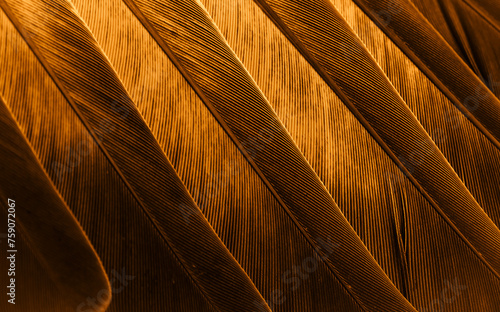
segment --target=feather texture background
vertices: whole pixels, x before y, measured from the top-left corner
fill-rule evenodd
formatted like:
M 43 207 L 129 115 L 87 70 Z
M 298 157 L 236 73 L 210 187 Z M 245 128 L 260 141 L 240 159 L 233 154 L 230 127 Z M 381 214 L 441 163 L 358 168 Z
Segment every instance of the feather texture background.
M 0 301 L 2 311 L 496 311 L 500 308 L 500 131 L 498 6 L 495 1 L 323 0 L 199 0 L 173 1 L 125 0 L 0 0 L 0 130 L 2 220 L 7 220 L 9 198 L 16 200 L 17 224 L 16 304 Z M 2 256 L 2 266 L 7 273 L 9 258 Z M 7 233 L 6 221 L 0 230 Z

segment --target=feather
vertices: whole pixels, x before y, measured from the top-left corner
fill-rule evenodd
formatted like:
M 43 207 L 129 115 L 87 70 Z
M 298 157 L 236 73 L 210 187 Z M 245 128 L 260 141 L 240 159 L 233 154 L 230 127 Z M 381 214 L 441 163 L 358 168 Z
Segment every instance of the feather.
M 297 190 L 294 192 L 287 191 L 287 189 L 283 190 L 283 182 L 277 181 L 282 184 L 274 187 L 279 190 L 276 192 L 288 192 L 284 194 L 286 196 L 280 195 L 277 196 L 281 196 L 282 200 L 287 202 L 290 203 L 295 198 L 289 198 L 291 197 L 290 193 L 295 193 L 299 190 Z M 258 156 L 262 157 L 261 155 L 265 152 L 267 152 L 268 148 L 263 144 L 267 143 L 256 142 L 263 145 L 258 146 L 254 145 L 250 145 L 250 148 L 253 148 L 253 152 L 255 159 Z M 243 88 L 241 87 L 247 88 L 248 91 L 241 92 L 244 93 L 242 94 L 254 92 L 256 91 L 252 91 L 251 87 L 253 87 L 253 83 L 252 83 L 249 85 L 242 84 L 242 87 L 238 86 L 235 86 L 235 88 Z M 233 119 L 229 121 L 231 122 L 230 126 L 228 126 L 233 128 L 231 129 L 236 129 L 242 133 L 244 132 L 241 130 L 239 130 L 235 127 L 239 127 L 239 122 L 237 123 L 238 119 Z M 267 162 L 268 167 L 270 162 L 271 163 L 273 159 L 272 158 L 269 160 L 265 160 L 267 159 L 261 160 L 257 160 L 260 161 L 266 165 L 265 162 Z M 254 130 L 250 128 L 251 129 L 245 129 L 247 133 L 251 133 L 253 131 L 257 133 L 257 135 L 260 129 Z M 243 141 L 245 142 L 246 140 L 246 144 L 255 144 L 255 143 L 250 141 L 247 138 L 243 137 Z M 305 166 L 301 164 L 299 160 L 298 164 L 294 165 L 295 164 L 290 165 L 290 167 L 296 167 L 300 168 L 300 166 Z M 322 233 L 318 233 L 320 234 L 315 236 L 317 236 L 324 237 L 330 236 L 328 232 L 326 234 Z M 280 177 L 276 177 L 275 173 L 274 175 L 271 175 L 271 178 L 273 179 L 282 178 Z M 300 230 L 304 231 L 303 227 L 300 223 L 299 226 L 298 224 L 299 228 L 298 230 Z M 225 99 L 217 99 L 221 104 L 216 103 L 216 104 L 221 105 L 225 103 L 220 101 Z M 263 105 L 262 110 L 266 111 L 264 110 L 268 110 L 270 109 Z M 273 155 L 267 156 L 268 158 L 271 157 L 276 157 L 279 155 L 275 154 Z M 358 242 L 358 241 L 356 237 L 354 237 L 356 238 L 351 240 L 356 243 Z M 230 100 L 235 104 L 239 102 L 236 100 Z M 285 208 L 286 210 L 287 206 L 284 205 L 286 204 L 282 204 L 282 209 Z M 288 144 L 292 147 L 293 147 L 293 141 Z M 280 140 L 280 138 L 275 136 L 275 140 Z M 259 139 L 264 139 L 259 136 L 255 136 Z M 280 134 L 276 131 L 275 134 L 277 136 Z M 305 239 L 310 239 L 307 234 Z M 265 171 L 264 174 L 269 174 L 268 171 Z M 311 196 L 304 193 L 303 192 L 304 196 Z M 258 114 L 263 115 L 263 112 L 259 112 Z M 289 209 L 296 209 L 298 208 L 293 207 Z M 256 105 L 260 102 L 256 101 L 255 103 Z M 217 110 L 222 111 L 222 107 Z M 252 122 L 248 124 L 255 124 L 255 122 Z M 332 200 L 327 198 L 327 202 Z M 336 237 L 340 237 L 342 236 L 336 235 L 334 236 Z M 294 203 L 293 203 L 295 207 L 298 204 Z M 282 151 L 281 154 L 282 154 L 287 151 Z M 264 168 L 264 170 L 269 170 L 268 168 Z M 317 240 L 317 238 L 315 237 L 312 239 Z M 317 245 L 316 241 L 312 242 Z M 196 5 L 192 7 L 196 9 Z M 233 108 L 232 107 L 227 107 L 226 110 L 229 108 Z M 308 221 L 306 218 L 306 222 L 310 222 L 312 221 Z M 331 266 L 331 264 L 327 262 L 328 265 Z M 230 88 L 225 90 L 230 91 Z M 306 171 L 306 174 L 311 174 Z M 320 188 L 319 191 L 322 191 L 322 188 Z M 314 201 L 314 198 L 309 199 Z M 386 282 L 385 278 L 382 281 Z M 239 108 L 243 110 L 244 107 Z M 233 110 L 233 112 L 237 112 L 234 109 Z M 267 126 L 272 128 L 272 123 L 271 126 Z M 136 14 L 140 14 L 138 13 L 136 10 Z M 274 163 L 276 163 L 276 160 L 274 160 Z M 223 114 L 229 114 L 227 113 L 223 112 L 225 113 Z M 326 205 L 321 203 L 320 203 L 322 205 Z M 309 218 L 311 217 L 307 216 L 305 216 Z M 350 230 L 348 226 L 347 228 L 349 230 Z M 293 157 L 297 157 L 295 156 L 290 156 Z M 187 19 L 185 20 L 189 20 L 191 19 Z M 235 109 L 237 108 L 239 107 L 235 107 Z M 286 136 L 284 139 L 286 140 Z M 246 148 L 248 149 L 248 145 Z M 260 105 L 262 106 L 262 104 L 259 104 Z M 283 156 L 280 155 L 282 158 Z M 231 58 L 228 59 L 231 60 Z M 230 74 L 230 72 L 227 73 Z M 285 170 L 285 168 L 282 169 Z M 328 203 L 329 202 L 325 203 L 328 204 Z M 333 235 L 334 234 L 330 235 L 333 236 Z M 233 80 L 235 79 L 230 79 Z M 372 257 L 368 258 L 369 259 Z M 262 99 L 261 102 L 262 103 Z
M 149 130 L 133 106 L 130 99 L 106 58 L 100 52 L 89 31 L 72 9 L 70 3 L 63 1 L 51 4 L 25 3 L 3 4 L 4 11 L 11 13 L 9 17 L 17 25 L 23 24 L 29 31 L 34 32 L 34 23 L 25 23 L 26 14 L 36 17 L 39 12 L 50 11 L 52 5 L 58 5 L 60 16 L 49 15 L 47 20 L 38 15 L 38 19 L 43 21 L 35 35 L 30 37 L 33 41 L 31 47 L 67 100 L 67 109 L 73 109 L 94 139 L 99 142 L 99 147 L 127 188 L 149 222 L 149 226 L 155 229 L 179 262 L 210 306 L 215 305 L 217 309 L 231 311 L 239 309 L 244 310 L 254 306 L 254 301 L 263 301 L 252 282 L 220 241 L 204 217 L 197 212 L 193 215 L 188 225 L 182 228 L 176 227 L 171 223 L 184 222 L 181 205 L 191 210 L 198 209 L 180 181 Z M 59 40 L 55 50 L 49 45 L 52 32 L 58 29 L 68 31 L 67 41 Z M 156 173 L 150 176 L 152 181 L 156 180 L 156 187 L 147 189 L 144 180 L 152 170 Z M 114 129 L 105 131 L 98 123 L 102 120 L 113 122 Z M 119 109 L 109 107 L 110 99 L 116 99 Z M 148 154 L 142 154 L 143 160 L 137 159 L 138 151 L 148 150 Z M 224 282 L 220 287 L 216 287 L 215 275 Z M 90 72 L 83 67 L 90 65 L 97 70 Z M 75 52 L 60 57 L 65 50 Z M 65 75 L 66 70 L 73 70 L 73 75 Z M 203 240 L 192 240 L 193 237 L 203 237 Z M 137 154 L 127 158 L 127 153 Z M 106 88 L 99 82 L 107 82 Z M 171 209 L 163 209 L 164 204 Z M 189 248 L 179 248 L 183 245 Z
M 329 1 L 219 0 L 159 1 L 137 0 L 28 0 L 1 0 L 0 95 L 0 119 L 8 120 L 7 137 L 23 143 L 20 152 L 45 180 L 39 182 L 59 204 L 60 210 L 76 217 L 89 240 L 76 228 L 90 263 L 102 264 L 108 275 L 97 273 L 80 288 L 69 304 L 60 296 L 42 302 L 55 311 L 93 311 L 93 301 L 110 311 L 426 311 L 496 311 L 500 297 L 499 162 L 498 102 L 492 82 L 484 83 L 484 75 L 496 73 L 496 50 L 472 47 L 495 36 L 494 21 L 494 4 L 470 2 L 474 12 L 443 5 L 444 14 L 454 14 L 452 19 L 406 2 L 333 0 Z M 71 280 L 42 275 L 28 285 L 51 284 L 37 297 L 49 296 Z M 88 266 L 61 261 L 61 271 L 89 272 Z M 32 272 L 41 266 L 32 255 L 24 264 Z M 22 232 L 35 237 L 42 230 L 30 225 Z M 27 184 L 18 176 L 11 192 Z M 489 31 L 483 35 L 473 27 L 476 22 Z M 5 164 L 13 157 L 2 152 L 0 160 Z M 32 301 L 20 311 L 35 311 Z M 58 264 L 49 262 L 48 269 L 57 272 Z M 55 252 L 66 258 L 67 249 Z M 37 242 L 42 249 L 55 247 Z M 468 106 L 473 99 L 479 107 Z
M 349 310 L 357 309 L 355 304 L 348 298 L 336 279 L 288 217 L 279 203 L 247 162 L 231 139 L 162 51 L 121 1 L 110 1 L 106 3 L 76 2 L 77 7 L 88 20 L 92 21 L 89 25 L 117 68 L 118 72 L 137 99 L 137 105 L 166 153 L 173 162 L 176 169 L 218 234 L 252 278 L 261 292 L 269 299 L 271 305 L 281 305 L 285 308 L 301 307 L 323 307 L 334 304 L 343 305 Z M 307 265 L 316 266 L 313 275 L 323 276 L 320 280 L 314 278 L 302 280 L 295 276 L 296 264 L 301 265 L 304 259 L 308 260 Z M 115 43 L 108 39 L 115 32 L 124 37 L 132 34 L 133 38 L 123 46 L 123 54 L 112 53 Z M 337 288 L 338 295 L 318 298 L 313 296 L 310 289 Z M 156 50 L 148 60 L 141 51 L 144 46 Z M 108 16 L 115 11 L 124 12 L 114 20 L 109 21 Z M 129 63 L 141 64 L 139 77 L 135 78 L 138 70 Z M 163 69 L 156 75 L 151 75 L 158 67 Z M 266 279 L 259 278 L 263 273 L 267 275 Z M 284 273 L 290 275 L 283 280 Z M 324 236 L 325 244 L 330 241 Z M 288 298 L 281 302 L 282 297 Z
M 408 2 L 390 0 L 374 1 L 354 0 L 377 24 L 412 60 L 453 102 L 455 106 L 475 124 L 496 146 L 500 147 L 499 139 L 500 135 L 499 129 L 500 103 L 498 99 L 483 83 L 447 43 L 415 6 Z M 389 23 L 381 19 L 381 13 L 388 14 L 391 18 Z
M 6 247 L 7 259 L 9 271 L 6 285 L 9 289 L 9 293 L 15 293 L 17 283 L 18 298 L 12 297 L 1 302 L 2 309 L 6 310 L 9 305 L 16 304 L 21 310 L 36 309 L 40 311 L 69 310 L 84 300 L 87 294 L 104 290 L 110 295 L 110 286 L 102 265 L 80 226 L 42 168 L 16 122 L 0 96 L 0 129 L 3 134 L 0 140 L 2 158 L 10 161 L 1 163 L 2 179 L 0 193 L 0 198 L 7 206 L 0 215 L 9 221 L 2 228 L 8 234 L 2 245 Z M 103 302 L 96 307 L 97 311 L 104 311 L 111 299 L 108 295 Z M 31 300 L 24 300 L 18 297 L 30 296 Z M 46 301 L 47 296 L 53 297 L 53 301 Z M 37 272 L 28 270 L 33 268 L 38 268 Z M 22 181 L 30 181 L 28 186 Z M 31 281 L 34 274 L 36 282 Z M 42 289 L 38 283 L 45 285 Z
M 487 259 L 486 265 L 491 265 L 497 276 L 500 269 L 500 258 L 494 243 L 500 238 L 500 232 L 471 195 L 420 124 L 409 110 L 393 87 L 368 53 L 362 53 L 359 43 L 348 42 L 346 46 L 352 56 L 347 61 L 350 71 L 343 71 L 345 57 L 340 47 L 333 44 L 341 38 L 354 35 L 330 4 L 318 2 L 307 7 L 311 10 L 299 11 L 296 3 L 279 2 L 268 7 L 276 12 L 275 22 L 285 25 L 295 38 L 304 53 L 309 53 L 315 67 L 323 72 L 331 87 L 344 96 L 346 104 L 370 131 L 384 149 L 422 192 L 427 199 L 452 227 L 458 227 L 457 232 L 478 253 L 478 257 Z M 312 19 L 312 14 L 316 14 L 323 21 L 311 27 L 304 22 Z M 469 226 L 472 218 L 481 224 L 481 228 Z M 333 31 L 338 28 L 339 35 Z M 365 65 L 357 67 L 354 63 Z
M 416 242 L 405 227 L 409 224 L 413 228 L 423 229 L 416 237 L 422 238 L 428 235 L 427 244 L 436 246 L 436 251 L 449 249 L 449 236 L 441 242 L 433 241 L 446 225 L 441 221 L 439 227 L 427 225 L 429 219 L 440 219 L 429 210 L 425 216 L 414 212 L 417 207 L 424 211 L 432 208 L 398 171 L 383 151 L 354 118 L 339 99 L 329 92 L 327 85 L 318 83 L 318 76 L 301 68 L 307 65 L 304 59 L 291 57 L 293 50 L 283 37 L 279 40 L 278 30 L 261 22 L 263 14 L 251 9 L 251 2 L 239 1 L 237 6 L 223 5 L 214 1 L 209 10 L 224 34 L 242 57 L 243 61 L 266 94 L 271 94 L 278 113 L 294 138 L 356 230 L 372 253 L 401 291 L 411 298 L 416 307 L 424 307 L 437 298 L 446 286 L 446 280 L 453 280 L 458 272 L 455 268 L 449 271 L 442 259 L 463 261 L 463 252 L 442 255 L 432 252 L 425 254 L 421 251 L 423 246 Z M 287 72 L 290 64 L 303 64 L 296 74 Z M 401 216 L 403 225 L 396 224 L 392 219 L 394 209 Z M 484 291 L 477 285 L 468 289 L 469 293 L 476 292 L 479 298 Z M 428 278 L 441 280 L 442 284 L 430 287 L 431 281 L 418 283 Z M 254 42 L 253 49 L 244 44 L 253 36 L 263 42 Z M 461 305 L 465 307 L 474 295 L 461 302 L 455 302 L 455 309 Z M 458 278 L 464 282 L 471 272 L 463 271 Z M 435 273 L 425 278 L 417 272 L 431 271 Z M 336 165 L 324 170 L 328 161 L 333 159 Z M 262 46 L 273 47 L 263 52 L 257 53 Z M 410 270 L 408 271 L 407 257 L 412 257 Z M 492 284 L 497 284 L 495 276 L 490 274 Z M 370 28 L 366 35 L 374 36 L 374 30 Z M 285 42 L 276 48 L 271 42 Z M 332 118 L 338 119 L 331 123 L 340 127 L 328 126 Z M 382 59 L 392 60 L 392 56 L 383 55 Z M 253 25 L 254 20 L 259 21 L 260 28 Z M 412 211 L 407 211 L 408 200 L 411 204 Z M 458 251 L 466 246 L 455 245 Z M 399 239 L 391 239 L 396 232 Z M 374 47 L 381 47 L 380 43 L 374 43 Z M 418 85 L 414 89 L 422 92 Z M 333 169 L 341 172 L 332 174 Z M 353 129 L 351 134 L 345 129 Z M 493 300 L 489 305 L 496 306 Z M 435 270 L 428 267 L 436 265 Z
M 347 17 L 348 10 L 356 10 L 351 20 L 354 28 L 407 104 L 419 121 L 429 134 L 476 199 L 498 227 L 498 204 L 497 189 L 499 175 L 496 170 L 490 170 L 498 165 L 498 149 L 469 121 L 460 112 L 444 94 L 419 70 L 403 52 L 399 49 L 357 8 L 349 2 L 343 1 L 339 6 Z M 384 43 L 374 40 L 373 33 L 379 33 Z M 410 69 L 406 71 L 399 70 L 402 65 Z M 480 94 L 476 96 L 480 99 L 484 95 Z M 434 105 L 427 105 L 430 101 Z M 380 49 L 381 45 L 387 48 Z
M 451 45 L 454 40 L 448 36 L 443 35 L 449 27 L 460 41 L 460 47 L 454 47 L 455 51 L 466 50 L 467 57 L 461 56 L 474 71 L 478 77 L 482 79 L 484 83 L 498 98 L 500 93 L 498 81 L 500 81 L 498 60 L 500 46 L 497 44 L 489 44 L 492 42 L 498 42 L 500 33 L 500 22 L 493 16 L 498 16 L 500 11 L 500 6 L 494 2 L 479 3 L 472 1 L 448 1 L 444 2 L 442 8 L 435 8 L 436 3 L 424 1 L 413 1 L 418 8 L 446 40 Z M 441 19 L 432 19 L 432 15 L 438 15 Z

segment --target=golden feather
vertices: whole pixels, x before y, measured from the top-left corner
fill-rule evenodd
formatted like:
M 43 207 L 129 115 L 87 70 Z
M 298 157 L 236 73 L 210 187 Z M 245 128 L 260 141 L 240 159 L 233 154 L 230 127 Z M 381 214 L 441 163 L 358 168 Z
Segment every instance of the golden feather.
M 0 0 L 0 148 L 2 221 L 16 208 L 16 221 L 4 222 L 0 231 L 12 231 L 19 246 L 14 263 L 16 295 L 6 296 L 0 303 L 1 311 L 498 311 L 500 304 L 500 83 L 499 7 L 494 1 L 368 0 L 160 0 Z M 7 274 L 1 273 L 7 289 L 12 289 Z M 6 269 L 12 264 L 8 256 L 1 256 Z M 10 254 L 2 237 L 2 253 Z

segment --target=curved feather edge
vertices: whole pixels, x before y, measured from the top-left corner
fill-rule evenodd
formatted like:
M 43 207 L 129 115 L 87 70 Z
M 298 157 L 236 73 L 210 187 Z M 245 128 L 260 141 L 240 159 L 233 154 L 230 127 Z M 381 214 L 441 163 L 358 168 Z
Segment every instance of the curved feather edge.
M 179 311 L 214 311 L 210 303 L 191 278 L 145 214 L 127 187 L 98 146 L 45 69 L 5 14 L 0 9 L 0 46 L 6 47 L 0 51 L 0 93 L 19 125 L 41 163 L 57 189 L 80 223 L 101 259 L 110 279 L 114 295 L 108 311 L 143 311 L 152 309 Z M 42 306 L 48 306 L 44 311 L 66 311 L 53 305 L 49 298 L 57 298 L 60 294 L 55 287 L 48 287 L 53 283 L 22 244 L 20 249 L 26 251 L 17 266 L 24 268 L 19 277 L 33 280 L 33 287 L 18 288 L 18 296 L 27 298 L 32 291 L 44 290 L 46 300 L 34 302 L 23 299 L 27 311 L 42 311 Z M 84 301 L 77 306 L 69 307 L 70 311 L 85 310 L 93 305 L 93 301 Z M 104 118 L 101 127 L 103 131 L 113 133 L 113 125 Z M 89 300 L 103 300 L 104 290 L 89 296 Z M 25 307 L 16 305 L 21 311 Z M 143 291 L 152 289 L 157 291 Z
M 60 1 L 50 3 L 1 1 L 0 5 L 22 35 L 73 108 L 132 193 L 154 226 L 174 252 L 194 282 L 214 305 L 217 310 L 224 311 L 247 310 L 254 308 L 254 302 L 263 302 L 264 300 L 251 281 L 220 240 L 201 213 L 194 213 L 190 219 L 189 225 L 185 223 L 183 207 L 200 212 L 198 208 L 182 183 L 132 102 L 112 68 L 89 31 L 68 2 Z M 111 133 L 95 133 L 102 118 L 113 123 L 115 131 Z M 34 19 L 26 18 L 27 11 L 43 20 L 44 26 L 33 24 Z M 50 38 L 51 34 L 58 37 L 60 45 L 53 47 Z M 67 54 L 61 52 L 69 49 L 80 52 Z M 58 16 L 41 12 L 54 12 L 57 6 Z M 109 107 L 114 100 L 118 107 Z M 26 36 L 25 27 L 32 35 Z M 65 40 L 61 38 L 62 33 L 66 35 Z
M 101 262 L 78 222 L 70 211 L 41 166 L 36 156 L 1 97 L 0 98 L 0 159 L 0 169 L 2 176 L 0 183 L 0 197 L 6 205 L 6 211 L 12 203 L 16 211 L 8 218 L 15 221 L 18 233 L 22 234 L 28 245 L 58 288 L 62 295 L 51 300 L 61 300 L 66 309 L 70 309 L 85 301 L 87 297 L 93 296 L 103 290 L 107 293 L 106 299 L 101 301 L 95 306 L 98 311 L 104 311 L 110 303 L 111 297 L 111 287 Z M 31 293 L 30 300 L 41 301 L 37 293 Z M 23 307 L 26 303 L 17 301 L 17 305 Z M 17 283 L 29 283 L 23 279 Z M 26 284 L 18 287 L 28 287 Z

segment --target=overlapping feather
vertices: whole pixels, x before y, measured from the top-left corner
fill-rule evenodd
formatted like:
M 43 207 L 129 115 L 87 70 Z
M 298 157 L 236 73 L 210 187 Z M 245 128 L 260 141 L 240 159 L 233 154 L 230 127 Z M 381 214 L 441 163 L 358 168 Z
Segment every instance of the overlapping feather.
M 117 291 L 112 284 L 109 311 L 424 311 L 438 307 L 443 311 L 494 311 L 499 305 L 499 198 L 498 101 L 468 66 L 477 71 L 476 60 L 467 63 L 447 23 L 439 34 L 411 3 L 403 1 L 388 7 L 386 1 L 357 1 L 366 14 L 351 1 L 228 1 L 218 0 L 188 1 L 30 1 L 2 0 L 2 47 L 0 91 L 8 113 L 24 136 L 17 139 L 31 146 L 42 168 L 52 192 L 59 192 L 82 225 L 111 279 L 116 270 L 134 276 L 134 281 Z M 478 49 L 480 63 L 495 73 L 494 49 Z M 406 17 L 422 31 L 418 37 L 400 23 Z M 433 56 L 434 46 L 449 57 L 450 70 L 439 64 L 444 56 Z M 474 96 L 481 108 L 475 110 L 461 102 Z M 72 311 L 88 304 L 84 299 L 78 306 L 59 306 L 53 309 Z M 88 297 L 97 297 L 100 289 L 87 289 Z M 482 43 L 488 36 L 470 35 Z M 380 12 L 390 18 L 381 24 Z M 428 19 L 441 24 L 440 15 Z M 40 300 L 45 293 L 39 292 L 32 301 Z

